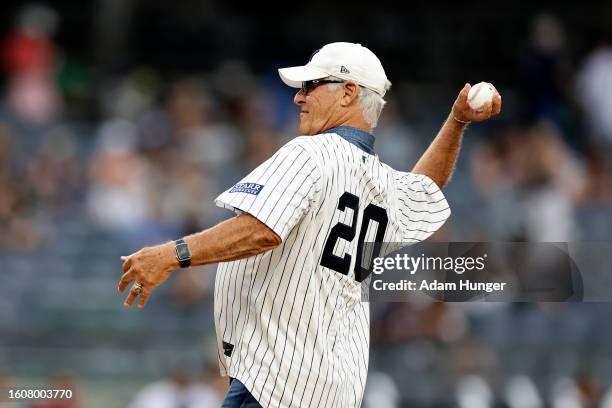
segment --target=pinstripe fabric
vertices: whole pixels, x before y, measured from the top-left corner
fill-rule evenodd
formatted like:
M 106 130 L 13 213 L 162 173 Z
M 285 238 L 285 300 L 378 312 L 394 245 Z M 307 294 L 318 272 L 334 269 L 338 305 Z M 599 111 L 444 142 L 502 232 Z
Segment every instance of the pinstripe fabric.
M 282 244 L 273 250 L 248 259 L 220 264 L 217 272 L 215 294 L 215 317 L 221 373 L 240 380 L 263 407 L 357 407 L 361 405 L 368 367 L 369 331 L 369 304 L 360 301 L 360 285 L 353 272 L 357 243 L 365 209 L 370 205 L 382 208 L 389 218 L 386 226 L 373 221 L 365 226 L 365 241 L 374 241 L 380 228 L 384 228 L 384 241 L 411 243 L 425 239 L 441 226 L 451 213 L 447 203 L 436 184 L 425 176 L 396 171 L 381 163 L 377 156 L 368 153 L 334 133 L 295 138 L 239 182 L 262 185 L 258 194 L 226 191 L 215 200 L 218 205 L 239 213 L 251 213 L 282 237 Z M 335 225 L 341 223 L 351 227 L 354 219 L 356 235 L 353 240 L 337 239 L 332 251 L 335 257 L 351 256 L 349 272 L 345 275 L 321 265 L 325 245 Z M 340 197 L 347 193 L 358 198 L 357 217 L 351 208 L 338 209 Z M 230 356 L 225 356 L 222 341 L 235 347 Z

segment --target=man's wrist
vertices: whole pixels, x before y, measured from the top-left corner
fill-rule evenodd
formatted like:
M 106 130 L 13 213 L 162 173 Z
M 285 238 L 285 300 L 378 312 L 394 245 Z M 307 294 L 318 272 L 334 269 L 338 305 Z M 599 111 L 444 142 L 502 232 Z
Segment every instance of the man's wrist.
M 470 120 L 466 120 L 456 113 L 454 108 L 453 107 L 449 116 L 454 120 L 454 122 L 464 125 L 467 125 L 472 122 Z
M 455 121 L 463 125 L 467 125 L 472 122 L 470 121 L 466 121 L 459 119 L 453 114 L 452 117 L 454 120 Z
M 176 256 L 175 242 L 174 241 L 170 241 L 164 244 L 164 253 L 168 255 L 166 257 L 168 266 L 173 271 L 180 268 L 180 264 Z

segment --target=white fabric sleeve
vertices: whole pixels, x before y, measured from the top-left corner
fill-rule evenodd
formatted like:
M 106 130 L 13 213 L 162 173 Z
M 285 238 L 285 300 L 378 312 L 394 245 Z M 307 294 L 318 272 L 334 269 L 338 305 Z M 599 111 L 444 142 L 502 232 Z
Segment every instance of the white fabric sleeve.
M 435 182 L 425 175 L 394 171 L 394 177 L 397 201 L 397 214 L 403 235 L 403 242 L 412 242 L 423 241 L 440 228 L 451 214 L 450 208 L 442 192 Z
M 320 190 L 319 186 L 320 176 L 314 160 L 298 142 L 292 141 L 285 145 L 269 159 L 260 165 L 238 183 L 224 192 L 215 199 L 216 205 L 232 210 L 238 214 L 249 213 L 265 224 L 271 229 L 284 241 L 294 227 L 311 208 Z

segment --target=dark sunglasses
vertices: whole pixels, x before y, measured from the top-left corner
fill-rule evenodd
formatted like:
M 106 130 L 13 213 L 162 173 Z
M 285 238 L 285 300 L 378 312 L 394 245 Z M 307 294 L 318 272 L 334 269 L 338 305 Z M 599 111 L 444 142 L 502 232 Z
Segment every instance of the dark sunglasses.
M 309 91 L 310 91 L 318 86 L 323 84 L 336 83 L 342 83 L 345 81 L 317 79 L 319 80 L 315 80 L 307 81 L 302 82 L 301 91 L 304 95 L 307 95 Z

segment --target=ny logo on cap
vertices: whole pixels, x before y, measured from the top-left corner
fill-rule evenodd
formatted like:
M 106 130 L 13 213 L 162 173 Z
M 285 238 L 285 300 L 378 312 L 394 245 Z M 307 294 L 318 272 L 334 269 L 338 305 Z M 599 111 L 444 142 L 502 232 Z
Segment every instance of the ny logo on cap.
M 340 72 L 344 74 L 349 74 L 350 72 L 345 66 L 341 66 Z

